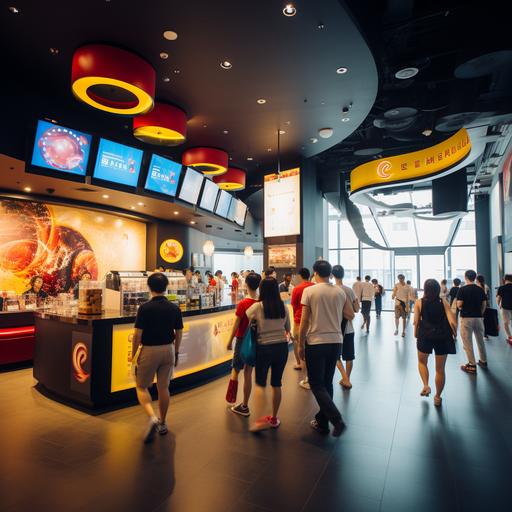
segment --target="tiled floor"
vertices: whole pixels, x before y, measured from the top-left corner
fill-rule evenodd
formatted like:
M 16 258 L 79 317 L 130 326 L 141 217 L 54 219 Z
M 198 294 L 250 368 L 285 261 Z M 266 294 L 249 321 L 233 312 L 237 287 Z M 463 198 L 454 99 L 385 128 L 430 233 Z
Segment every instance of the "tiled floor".
M 195 512 L 312 511 L 333 510 L 348 511 L 511 511 L 512 457 L 512 347 L 496 337 L 487 343 L 490 368 L 474 377 L 462 373 L 458 368 L 464 357 L 459 344 L 459 354 L 448 358 L 446 395 L 441 409 L 433 408 L 432 399 L 419 398 L 421 386 L 416 367 L 416 349 L 410 332 L 405 340 L 393 337 L 392 317 L 386 313 L 369 336 L 358 336 L 352 391 L 336 390 L 336 397 L 349 427 L 340 439 L 320 437 L 307 426 L 316 406 L 310 393 L 296 386 L 301 376 L 288 365 L 283 386 L 282 428 L 256 436 L 247 432 L 247 420 L 227 411 L 223 402 L 226 380 L 221 379 L 173 398 L 170 416 L 171 433 L 146 447 L 140 441 L 144 418 L 137 406 L 93 417 L 48 400 L 35 391 L 30 369 L 0 374 L 0 511 L 120 511 Z

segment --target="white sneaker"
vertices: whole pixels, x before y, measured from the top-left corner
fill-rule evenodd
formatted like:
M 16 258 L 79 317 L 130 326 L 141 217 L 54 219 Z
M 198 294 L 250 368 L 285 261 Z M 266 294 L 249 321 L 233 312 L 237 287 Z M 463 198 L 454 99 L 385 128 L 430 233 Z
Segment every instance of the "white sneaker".
M 159 421 L 157 424 L 157 430 L 160 435 L 166 435 L 168 432 L 168 428 L 165 422 L 163 422 Z
M 305 389 L 310 390 L 311 388 L 309 383 L 307 379 L 306 379 L 299 381 L 299 386 Z
M 150 418 L 147 425 L 144 435 L 143 440 L 144 443 L 147 444 L 152 442 L 154 438 L 158 428 L 158 420 L 155 418 Z

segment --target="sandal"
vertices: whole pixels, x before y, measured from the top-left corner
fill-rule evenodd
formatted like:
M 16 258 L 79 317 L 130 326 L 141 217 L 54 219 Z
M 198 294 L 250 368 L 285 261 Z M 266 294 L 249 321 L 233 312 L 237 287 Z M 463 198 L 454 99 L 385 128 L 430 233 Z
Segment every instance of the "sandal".
M 430 395 L 431 391 L 431 390 L 430 386 L 425 386 L 427 387 L 424 387 L 420 394 L 420 396 L 424 396 L 428 397 Z
M 434 399 L 434 405 L 438 407 L 441 406 L 442 402 L 442 398 L 437 396 L 435 396 Z
M 352 384 L 351 383 L 347 384 L 342 380 L 344 379 L 340 380 L 339 384 L 345 389 L 350 389 L 352 388 Z

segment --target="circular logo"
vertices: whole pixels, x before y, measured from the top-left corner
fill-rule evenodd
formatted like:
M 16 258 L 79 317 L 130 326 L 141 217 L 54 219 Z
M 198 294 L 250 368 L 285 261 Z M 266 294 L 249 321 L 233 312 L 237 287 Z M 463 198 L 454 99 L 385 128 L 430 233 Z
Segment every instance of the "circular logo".
M 161 257 L 165 262 L 170 263 L 175 263 L 181 260 L 183 256 L 184 250 L 182 244 L 178 241 L 174 239 L 167 239 L 161 243 L 159 252 Z
M 87 347 L 84 343 L 80 342 L 75 345 L 72 354 L 72 363 L 74 374 L 75 379 L 80 383 L 85 383 L 89 379 L 90 375 L 83 367 L 87 360 L 88 356 L 88 351 Z
M 390 174 L 387 172 L 391 169 L 392 165 L 390 162 L 385 160 L 380 162 L 377 167 L 377 171 L 376 171 L 378 176 L 383 179 L 386 179 L 390 177 Z

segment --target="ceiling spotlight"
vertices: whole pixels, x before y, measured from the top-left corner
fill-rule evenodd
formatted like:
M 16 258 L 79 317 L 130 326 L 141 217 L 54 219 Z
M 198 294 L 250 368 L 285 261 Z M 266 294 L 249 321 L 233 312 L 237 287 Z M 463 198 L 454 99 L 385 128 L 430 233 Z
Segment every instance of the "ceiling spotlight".
M 343 122 L 347 122 L 351 119 L 349 117 L 345 117 L 341 119 L 342 121 Z
M 309 139 L 312 144 L 313 142 L 313 144 L 318 142 L 318 139 L 314 137 L 313 137 Z
M 220 65 L 222 69 L 228 70 L 232 68 L 232 63 L 226 60 L 222 62 L 221 61 Z
M 282 11 L 284 15 L 288 17 L 292 17 L 295 16 L 296 12 L 297 12 L 296 9 L 292 3 L 287 3 L 289 4 L 286 4 Z
M 257 103 L 261 105 L 266 103 L 266 99 L 262 98 L 261 98 L 257 100 Z
M 131 210 L 135 210 L 135 206 L 131 206 L 130 208 Z
M 174 211 L 174 213 L 173 211 L 174 215 L 179 215 L 179 211 Z
M 49 50 L 50 54 L 55 56 L 59 54 L 59 49 L 54 47 L 53 47 L 49 48 Z
M 225 134 L 228 134 L 229 133 L 228 130 L 223 130 L 224 135 Z
M 288 126 L 292 123 L 290 121 L 286 121 L 285 124 L 286 125 Z
M 170 82 L 170 78 L 168 77 L 163 77 L 163 81 L 166 83 Z
M 169 55 L 167 54 L 169 53 L 163 52 L 160 53 L 160 58 L 164 60 L 168 59 Z
M 103 220 L 103 217 L 99 216 L 96 218 L 96 221 L 100 223 L 103 222 L 104 218 Z
M 178 37 L 177 33 L 171 30 L 167 30 L 163 32 L 163 35 L 164 39 L 171 41 L 173 41 L 177 39 Z
M 317 26 L 318 29 L 323 30 L 325 27 L 324 23 L 320 22 L 319 22 Z
M 180 70 L 178 69 L 174 69 L 174 74 L 180 74 Z
M 25 189 L 22 189 L 26 192 L 30 192 L 32 191 L 31 187 L 27 187 L 29 186 L 23 188 Z
M 109 199 L 110 196 L 107 194 L 103 194 L 102 197 L 104 199 Z
M 139 205 L 137 206 L 144 206 L 144 203 L 140 202 L 136 203 Z
M 425 136 L 430 136 L 432 133 L 433 132 L 432 129 L 426 129 L 422 131 L 422 134 Z
M 325 139 L 329 138 L 333 135 L 334 131 L 332 128 L 321 128 L 323 129 L 319 129 L 318 133 L 320 137 Z
M 336 73 L 339 74 L 344 74 L 348 72 L 348 68 L 346 67 L 340 67 L 336 69 Z
M 280 131 L 279 129 L 279 134 L 282 135 L 286 134 L 286 131 L 281 129 Z
M 247 157 L 248 162 L 249 161 L 253 161 L 253 157 Z
M 271 152 L 272 150 L 272 148 L 267 148 L 267 152 Z
M 408 79 L 413 77 L 418 74 L 419 70 L 418 68 L 414 67 L 408 67 L 400 70 L 395 73 L 395 77 L 398 79 Z
M 192 220 L 191 219 L 190 224 L 195 225 L 196 223 L 196 221 Z
M 203 124 L 203 128 L 207 128 L 207 124 Z
M 20 10 L 14 6 L 10 6 L 9 9 L 9 11 L 13 14 L 20 14 Z

